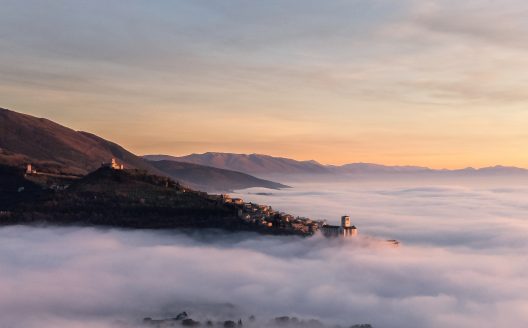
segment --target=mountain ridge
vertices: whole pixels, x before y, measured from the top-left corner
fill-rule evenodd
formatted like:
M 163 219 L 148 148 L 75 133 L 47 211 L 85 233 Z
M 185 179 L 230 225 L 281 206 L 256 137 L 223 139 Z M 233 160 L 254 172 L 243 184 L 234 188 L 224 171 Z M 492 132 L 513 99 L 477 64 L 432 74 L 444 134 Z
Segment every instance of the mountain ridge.
M 206 166 L 188 166 L 185 170 L 172 168 L 168 164 L 162 171 L 159 164 L 154 164 L 136 155 L 114 142 L 107 140 L 92 133 L 83 131 L 77 131 L 45 118 L 40 118 L 10 110 L 0 107 L 0 164 L 21 168 L 28 164 L 32 164 L 40 171 L 55 174 L 82 176 L 99 168 L 103 162 L 108 162 L 111 158 L 115 158 L 126 167 L 145 170 L 153 174 L 170 177 L 192 188 L 212 192 L 226 192 L 236 189 L 243 189 L 251 187 L 260 187 L 277 189 L 287 187 L 278 183 L 257 178 L 248 174 Z
M 202 154 L 193 154 L 179 157 L 167 155 L 146 155 L 142 157 L 151 161 L 168 160 L 204 165 L 203 163 L 209 163 L 209 166 L 225 169 L 229 169 L 251 174 L 263 174 L 280 172 L 281 173 L 324 173 L 328 168 L 314 160 L 303 161 L 299 161 L 287 158 L 260 154 L 244 154 L 207 152 Z
M 322 164 L 314 160 L 299 161 L 282 157 L 274 157 L 269 155 L 255 154 L 246 154 L 211 152 L 207 152 L 202 154 L 192 154 L 184 156 L 156 155 L 144 155 L 143 157 L 150 161 L 169 160 L 211 166 L 224 169 L 233 169 L 250 174 L 259 174 L 263 175 L 270 174 L 404 174 L 408 173 L 423 174 L 473 174 L 482 175 L 505 174 L 528 174 L 528 169 L 511 166 L 498 165 L 479 168 L 468 167 L 459 169 L 434 169 L 422 166 L 406 165 L 387 165 L 372 163 L 359 162 L 340 165 L 330 165 Z

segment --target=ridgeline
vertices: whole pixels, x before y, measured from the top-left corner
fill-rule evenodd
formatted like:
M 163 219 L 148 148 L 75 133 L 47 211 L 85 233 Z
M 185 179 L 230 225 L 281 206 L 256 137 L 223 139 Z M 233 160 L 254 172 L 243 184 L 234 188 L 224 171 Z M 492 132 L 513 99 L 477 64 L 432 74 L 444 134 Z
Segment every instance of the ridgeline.
M 146 171 L 136 169 L 118 170 L 107 167 L 102 167 L 81 178 L 38 173 L 25 175 L 23 171 L 1 165 L 0 170 L 0 181 L 9 182 L 2 185 L 0 192 L 0 225 L 25 224 L 40 224 L 90 226 L 102 226 L 143 229 L 175 229 L 179 228 L 200 229 L 221 229 L 229 231 L 253 231 L 269 234 L 286 234 L 309 235 L 304 231 L 277 225 L 264 225 L 243 219 L 241 212 L 244 204 L 227 203 L 222 195 L 212 195 L 187 188 L 169 178 L 150 174 Z

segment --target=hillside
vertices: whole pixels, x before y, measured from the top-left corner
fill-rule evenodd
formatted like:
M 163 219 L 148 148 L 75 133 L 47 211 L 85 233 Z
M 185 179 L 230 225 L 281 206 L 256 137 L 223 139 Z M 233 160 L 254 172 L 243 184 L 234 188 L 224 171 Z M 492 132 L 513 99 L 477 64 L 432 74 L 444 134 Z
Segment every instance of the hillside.
M 209 191 L 227 191 L 252 187 L 279 188 L 285 187 L 279 184 L 231 171 L 219 170 L 215 168 L 197 165 L 183 169 L 181 165 L 154 165 L 117 144 L 90 133 L 76 131 L 46 119 L 31 116 L 0 108 L 0 164 L 21 168 L 30 162 L 40 171 L 50 173 L 56 173 L 82 176 L 100 167 L 102 162 L 108 162 L 111 158 L 115 158 L 126 167 L 146 170 L 154 174 L 170 176 L 193 188 Z
M 154 161 L 151 164 L 168 175 L 172 178 L 181 182 L 192 186 L 197 189 L 211 192 L 220 191 L 242 189 L 252 187 L 261 187 L 275 189 L 288 188 L 288 186 L 274 182 L 257 178 L 247 174 L 230 170 L 221 169 L 189 163 L 178 162 L 166 160 Z M 213 187 L 211 181 L 216 181 Z
M 192 154 L 187 156 L 177 157 L 165 155 L 147 155 L 143 158 L 154 161 L 165 160 L 169 160 L 196 164 L 210 166 L 223 169 L 233 170 L 250 174 L 261 174 L 280 173 L 284 174 L 315 173 L 329 173 L 329 169 L 325 166 L 315 161 L 298 161 L 290 159 L 257 154 L 241 154 L 208 152 L 203 154 Z
M 185 188 L 170 179 L 148 174 L 144 171 L 132 170 L 113 170 L 109 168 L 102 168 L 73 183 L 63 191 L 51 192 L 51 191 L 20 204 L 9 218 L 5 218 L 0 222 L 4 224 L 21 223 L 44 223 L 75 225 L 97 225 L 136 228 L 182 228 L 186 227 L 195 228 L 201 227 L 235 229 L 244 229 L 244 222 L 237 218 L 236 210 L 223 204 L 203 193 L 193 191 Z
M 98 168 L 101 164 L 113 157 L 117 159 L 128 167 L 146 169 L 155 173 L 161 173 L 142 159 L 116 144 L 89 133 L 76 131 L 43 118 L 38 118 L 0 108 L 0 163 L 15 166 L 19 166 L 32 163 L 43 170 L 50 172 L 58 172 L 83 175 Z
M 34 198 L 42 193 L 42 188 L 36 184 L 24 178 L 24 175 L 22 171 L 12 167 L 0 165 L 0 211 L 11 209 L 20 203 Z
M 14 181 L 6 189 L 5 195 L 9 195 L 13 203 L 0 203 L 0 225 L 27 224 L 41 224 L 85 226 L 104 226 L 140 229 L 221 229 L 229 231 L 253 231 L 268 234 L 283 234 L 310 235 L 309 232 L 284 225 L 268 225 L 242 218 L 240 213 L 245 209 L 244 205 L 225 201 L 224 197 L 188 189 L 170 178 L 153 175 L 143 170 L 115 170 L 107 167 L 101 168 L 80 179 L 72 179 L 67 182 L 67 186 L 53 190 L 40 188 L 27 179 L 32 175 L 13 175 L 13 169 L 3 170 L 0 165 L 0 179 L 15 176 Z M 20 190 L 21 183 L 31 188 Z

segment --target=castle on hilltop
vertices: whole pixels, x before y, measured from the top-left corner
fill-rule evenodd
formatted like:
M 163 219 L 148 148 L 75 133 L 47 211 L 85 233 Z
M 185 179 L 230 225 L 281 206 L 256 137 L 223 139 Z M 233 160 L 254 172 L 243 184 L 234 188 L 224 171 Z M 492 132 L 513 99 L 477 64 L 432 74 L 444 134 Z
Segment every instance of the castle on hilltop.
M 112 158 L 110 163 L 102 163 L 102 167 L 108 167 L 115 170 L 122 170 L 124 169 L 124 165 L 117 162 L 118 161 L 114 158 Z
M 350 217 L 346 215 L 341 217 L 341 226 L 328 225 L 326 224 L 322 225 L 321 230 L 322 234 L 327 237 L 353 237 L 358 235 L 358 229 L 353 225 L 351 225 Z

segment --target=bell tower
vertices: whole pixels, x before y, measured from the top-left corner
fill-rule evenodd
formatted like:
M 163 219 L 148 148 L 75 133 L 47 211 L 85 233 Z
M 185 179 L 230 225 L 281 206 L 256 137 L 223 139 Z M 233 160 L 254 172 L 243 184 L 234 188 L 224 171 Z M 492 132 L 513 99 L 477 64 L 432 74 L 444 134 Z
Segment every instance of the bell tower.
M 341 217 L 341 225 L 344 229 L 345 228 L 351 227 L 350 217 L 346 215 Z

